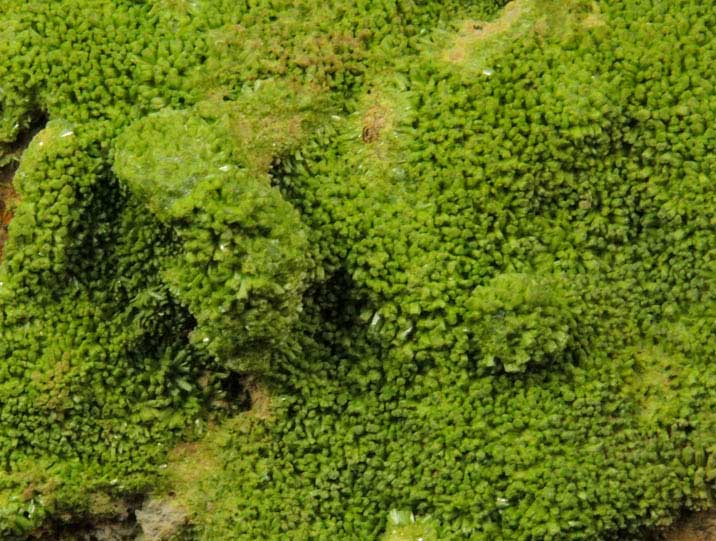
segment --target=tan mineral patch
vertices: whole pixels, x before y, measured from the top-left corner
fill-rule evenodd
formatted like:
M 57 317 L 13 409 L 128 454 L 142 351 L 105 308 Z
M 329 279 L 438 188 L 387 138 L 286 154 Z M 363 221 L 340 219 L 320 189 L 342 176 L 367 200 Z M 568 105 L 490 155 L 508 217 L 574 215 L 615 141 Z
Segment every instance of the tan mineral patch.
M 506 5 L 500 17 L 494 21 L 489 22 L 470 20 L 464 22 L 457 38 L 452 48 L 447 51 L 446 59 L 451 62 L 459 63 L 464 61 L 467 52 L 474 46 L 482 41 L 505 34 L 524 16 L 526 12 L 532 9 L 533 0 L 514 0 Z
M 584 28 L 590 29 L 605 26 L 606 22 L 604 16 L 601 12 L 597 3 L 596 2 L 592 4 L 592 11 L 583 19 L 581 23 Z
M 542 38 L 552 35 L 561 36 L 580 30 L 587 30 L 607 25 L 597 2 L 592 2 L 586 11 L 584 5 L 578 0 L 513 0 L 506 5 L 498 18 L 491 22 L 471 20 L 464 21 L 448 49 L 443 54 L 443 58 L 449 62 L 459 64 L 469 64 L 472 68 L 483 69 L 491 67 L 490 62 L 513 43 L 528 34 L 534 34 Z
M 18 196 L 12 185 L 12 176 L 8 172 L 8 178 L 0 178 L 0 259 L 2 258 L 4 245 L 7 238 L 8 227 L 13 216 L 12 211 L 13 206 L 17 203 Z
M 376 104 L 369 108 L 364 117 L 363 125 L 362 138 L 363 142 L 373 142 L 379 138 L 382 131 L 386 124 L 386 117 L 388 113 L 386 108 L 380 104 Z
M 651 536 L 652 541 L 716 541 L 716 511 L 711 510 L 691 514 L 684 517 L 671 526 L 662 530 L 657 531 Z
M 243 415 L 250 415 L 261 420 L 268 420 L 273 417 L 270 394 L 260 383 L 251 378 L 247 378 L 245 384 L 251 399 L 251 409 Z
M 351 121 L 355 127 L 357 135 L 364 144 L 359 147 L 357 151 L 363 159 L 366 166 L 366 171 L 382 171 L 378 176 L 385 177 L 384 167 L 389 167 L 395 157 L 394 152 L 399 144 L 396 129 L 401 123 L 402 116 L 408 110 L 408 106 L 399 96 L 398 92 L 386 92 L 375 87 L 369 90 L 363 97 L 358 111 L 351 117 Z M 372 169 L 368 164 L 376 166 Z
M 137 539 L 137 541 L 169 541 L 176 539 L 181 530 L 188 523 L 188 511 L 180 504 L 170 499 L 150 499 L 144 503 L 141 509 L 136 510 L 135 514 L 137 521 L 141 528 L 142 534 Z

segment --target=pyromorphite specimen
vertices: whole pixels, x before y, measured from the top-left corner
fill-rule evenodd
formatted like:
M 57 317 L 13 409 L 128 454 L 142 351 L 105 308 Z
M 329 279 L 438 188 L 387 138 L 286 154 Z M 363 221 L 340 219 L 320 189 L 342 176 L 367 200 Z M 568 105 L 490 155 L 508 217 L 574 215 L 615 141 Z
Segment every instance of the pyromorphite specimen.
M 0 539 L 77 538 L 77 525 L 119 517 L 147 496 L 159 507 L 181 509 L 190 522 L 181 534 L 187 540 L 377 540 L 383 537 L 492 541 L 594 541 L 643 539 L 645 529 L 669 522 L 680 510 L 714 506 L 716 450 L 715 288 L 716 12 L 708 2 L 632 0 L 522 0 L 504 1 L 316 0 L 0 0 L 0 168 L 8 179 L 25 141 L 32 138 L 13 180 L 17 193 L 0 272 Z

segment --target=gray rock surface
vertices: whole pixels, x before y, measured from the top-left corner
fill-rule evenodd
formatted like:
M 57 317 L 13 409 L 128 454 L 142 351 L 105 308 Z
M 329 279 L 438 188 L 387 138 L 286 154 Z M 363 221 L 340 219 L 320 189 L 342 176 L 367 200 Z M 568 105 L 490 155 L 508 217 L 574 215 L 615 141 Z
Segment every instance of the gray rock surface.
M 187 524 L 187 513 L 185 509 L 171 500 L 148 499 L 141 508 L 135 511 L 136 520 L 141 528 L 142 533 L 137 537 L 137 541 L 171 541 L 181 530 Z

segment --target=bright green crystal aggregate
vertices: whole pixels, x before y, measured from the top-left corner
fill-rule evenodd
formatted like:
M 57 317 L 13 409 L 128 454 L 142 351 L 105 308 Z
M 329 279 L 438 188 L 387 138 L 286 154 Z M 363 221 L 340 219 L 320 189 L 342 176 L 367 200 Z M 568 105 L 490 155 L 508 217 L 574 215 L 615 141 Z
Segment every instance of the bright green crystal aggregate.
M 0 271 L 0 537 L 11 539 L 42 538 L 61 524 L 111 517 L 111 502 L 148 494 L 186 509 L 188 526 L 175 538 L 200 540 L 317 539 L 637 540 L 647 528 L 668 523 L 680 510 L 712 507 L 716 473 L 716 326 L 716 102 L 716 12 L 707 4 L 638 0 L 473 2 L 300 0 L 0 1 L 0 168 L 15 167 L 15 143 L 47 121 L 22 154 L 12 182 L 18 194 Z

